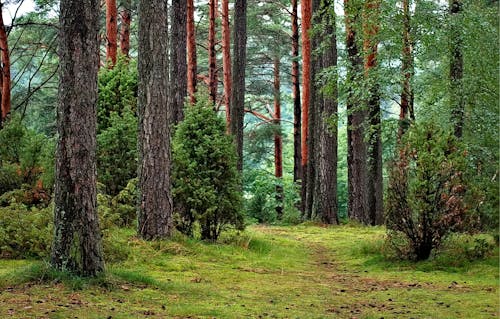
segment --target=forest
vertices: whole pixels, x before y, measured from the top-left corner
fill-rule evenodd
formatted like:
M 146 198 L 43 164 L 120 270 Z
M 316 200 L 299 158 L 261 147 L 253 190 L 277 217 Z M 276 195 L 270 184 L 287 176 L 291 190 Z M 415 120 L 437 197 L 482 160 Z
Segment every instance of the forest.
M 500 4 L 495 0 L 0 0 L 0 318 L 459 318 L 498 318 L 500 314 L 499 242 L 499 100 Z

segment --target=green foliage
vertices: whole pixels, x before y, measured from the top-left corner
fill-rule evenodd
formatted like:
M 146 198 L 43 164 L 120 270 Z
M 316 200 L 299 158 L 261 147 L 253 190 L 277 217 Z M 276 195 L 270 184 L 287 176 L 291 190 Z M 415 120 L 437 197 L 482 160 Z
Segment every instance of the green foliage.
M 467 188 L 464 172 L 466 165 L 466 153 L 463 147 L 451 133 L 440 128 L 434 123 L 414 125 L 406 134 L 398 151 L 398 156 L 390 166 L 390 177 L 386 201 L 386 213 L 387 225 L 390 230 L 403 233 L 410 245 L 410 258 L 420 260 L 427 259 L 433 249 L 439 246 L 443 237 L 453 230 L 459 229 L 465 225 L 466 217 L 466 205 L 464 200 Z
M 0 209 L 0 258 L 7 258 L 46 257 L 49 255 L 53 229 L 53 207 L 39 208 L 33 207 L 29 209 L 25 206 L 21 204 L 14 204 Z
M 247 217 L 253 222 L 269 224 L 277 223 L 284 224 L 297 224 L 301 222 L 300 212 L 296 207 L 300 200 L 298 186 L 293 183 L 293 181 L 286 178 L 277 179 L 270 173 L 264 170 L 254 169 L 247 169 L 245 172 L 245 187 L 244 206 Z M 282 204 L 277 200 L 276 186 L 278 185 L 282 186 L 284 193 L 284 199 Z M 283 214 L 282 219 L 278 221 L 276 209 L 277 205 L 283 205 Z
M 17 165 L 4 163 L 0 167 L 0 195 L 5 193 L 21 187 L 22 182 L 22 178 L 18 172 L 19 168 Z
M 133 60 L 129 60 L 124 56 L 119 56 L 116 65 L 112 68 L 101 68 L 99 74 L 98 86 L 99 90 L 98 109 L 98 134 L 113 124 L 111 114 L 114 112 L 121 115 L 130 111 L 135 115 L 137 103 L 137 77 L 136 64 Z
M 238 228 L 243 228 L 243 218 L 241 212 L 241 177 L 236 168 L 236 155 L 232 137 L 226 134 L 226 129 L 224 121 L 216 115 L 206 95 L 198 95 L 196 105 L 187 107 L 185 111 L 185 118 L 177 128 L 173 140 L 173 196 L 178 208 L 178 227 L 182 232 L 191 235 L 193 230 L 193 223 L 199 222 L 201 229 L 201 239 L 216 240 L 223 229 L 230 224 Z
M 137 95 L 137 74 L 135 62 L 121 55 L 113 68 L 101 68 L 99 75 L 98 124 L 98 133 L 97 137 L 98 145 L 97 162 L 99 182 L 104 183 L 107 194 L 116 195 L 126 186 L 128 181 L 137 175 L 137 119 L 136 115 Z
M 55 144 L 54 140 L 47 137 L 43 134 L 39 134 L 30 129 L 26 128 L 16 117 L 6 124 L 0 132 L 0 140 L 2 140 L 0 147 L 0 195 L 8 191 L 20 188 L 22 184 L 27 184 L 33 188 L 42 189 L 46 189 L 49 195 L 54 184 L 54 162 Z
M 99 181 L 105 185 L 106 193 L 113 195 L 118 194 L 123 188 L 127 186 L 128 181 L 137 175 L 137 117 L 128 109 L 123 109 L 120 115 L 114 111 L 110 114 L 109 121 L 109 126 L 101 131 L 97 137 L 98 144 L 97 159 L 98 177 Z

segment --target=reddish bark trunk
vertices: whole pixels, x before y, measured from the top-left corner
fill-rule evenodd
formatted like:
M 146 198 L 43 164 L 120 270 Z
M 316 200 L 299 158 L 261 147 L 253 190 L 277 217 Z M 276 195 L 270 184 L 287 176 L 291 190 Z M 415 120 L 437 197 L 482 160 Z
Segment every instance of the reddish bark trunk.
M 112 62 L 111 66 L 114 66 L 116 64 L 117 54 L 117 38 L 118 34 L 117 23 L 117 7 L 116 0 L 106 0 L 106 36 L 107 40 L 106 55 L 106 60 Z
M 209 94 L 212 102 L 215 106 L 217 99 L 217 76 L 216 53 L 215 48 L 216 40 L 215 36 L 216 18 L 216 13 L 217 9 L 215 0 L 209 0 L 209 25 L 208 44 L 209 66 Z
M 131 0 L 125 0 L 120 14 L 121 18 L 120 39 L 120 50 L 125 56 L 129 57 L 130 43 L 130 36 L 131 14 Z
M 231 67 L 230 44 L 230 34 L 229 15 L 229 11 L 228 0 L 222 0 L 222 31 L 223 71 L 224 100 L 225 105 L 226 109 L 226 123 L 228 134 L 230 131 L 230 124 L 231 118 L 230 114 L 231 110 L 230 104 L 231 98 L 231 89 L 232 85 L 231 80 Z
M 187 84 L 188 94 L 190 98 L 190 103 L 195 103 L 195 97 L 197 81 L 197 68 L 196 45 L 196 38 L 194 16 L 194 5 L 193 0 L 187 0 L 187 21 L 186 19 L 187 27 Z
M 302 212 L 305 213 L 305 203 L 307 186 L 306 183 L 307 178 L 308 150 L 309 117 L 310 88 L 311 64 L 311 44 L 309 32 L 311 28 L 312 8 L 312 4 L 311 0 L 301 0 L 302 30 L 302 40 L 303 72 L 302 76 L 303 80 L 302 87 L 302 115 L 301 138 L 301 155 L 302 177 Z
M 273 116 L 275 125 L 277 126 L 274 135 L 274 144 L 275 148 L 274 152 L 275 162 L 275 176 L 277 181 L 276 190 L 276 197 L 278 204 L 276 208 L 277 216 L 278 220 L 281 220 L 283 213 L 283 188 L 281 180 L 283 176 L 282 151 L 281 121 L 281 112 L 280 89 L 280 74 L 279 72 L 280 62 L 279 58 L 275 58 L 274 61 L 274 116 Z
M 299 55 L 299 39 L 298 16 L 298 0 L 292 0 L 292 16 L 291 14 L 292 22 L 292 90 L 294 110 L 294 183 L 302 179 L 301 160 L 301 111 L 299 69 L 299 63 L 298 59 Z
M 0 48 L 1 54 L 0 54 L 2 66 L 1 83 L 1 119 L 0 123 L 3 123 L 9 114 L 11 109 L 11 92 L 10 59 L 7 35 L 2 15 L 3 11 L 3 4 L 0 4 Z

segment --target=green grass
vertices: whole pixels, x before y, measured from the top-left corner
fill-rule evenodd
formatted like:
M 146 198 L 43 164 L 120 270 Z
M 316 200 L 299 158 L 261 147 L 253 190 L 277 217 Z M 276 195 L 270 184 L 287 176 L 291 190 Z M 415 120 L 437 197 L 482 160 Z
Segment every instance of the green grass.
M 170 241 L 145 242 L 136 238 L 133 230 L 117 230 L 115 234 L 128 258 L 120 262 L 107 265 L 106 276 L 91 280 L 53 271 L 42 261 L 0 260 L 0 318 L 7 318 L 340 318 L 498 318 L 499 299 L 498 248 L 491 257 L 478 261 L 470 261 L 459 258 L 450 251 L 425 262 L 413 263 L 385 259 L 382 254 L 384 229 L 355 226 L 320 227 L 309 224 L 291 227 L 275 227 L 255 226 L 240 234 L 225 234 L 219 244 L 210 244 L 178 236 Z

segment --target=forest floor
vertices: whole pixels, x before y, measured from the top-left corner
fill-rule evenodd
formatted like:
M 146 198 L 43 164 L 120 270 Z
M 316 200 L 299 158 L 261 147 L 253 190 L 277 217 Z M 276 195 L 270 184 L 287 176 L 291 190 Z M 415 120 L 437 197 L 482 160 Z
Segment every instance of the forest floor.
M 468 262 L 458 258 L 435 258 L 429 261 L 417 263 L 387 261 L 380 252 L 383 242 L 384 228 L 341 226 L 327 228 L 309 225 L 291 227 L 253 226 L 240 235 L 225 235 L 218 245 L 178 237 L 174 240 L 149 243 L 136 239 L 133 230 L 122 229 L 116 232 L 117 248 L 129 256 L 120 262 L 109 263 L 107 275 L 96 280 L 87 280 L 75 277 L 53 275 L 43 262 L 24 260 L 0 260 L 0 318 L 499 318 L 499 280 L 498 247 L 493 255 L 481 261 Z

